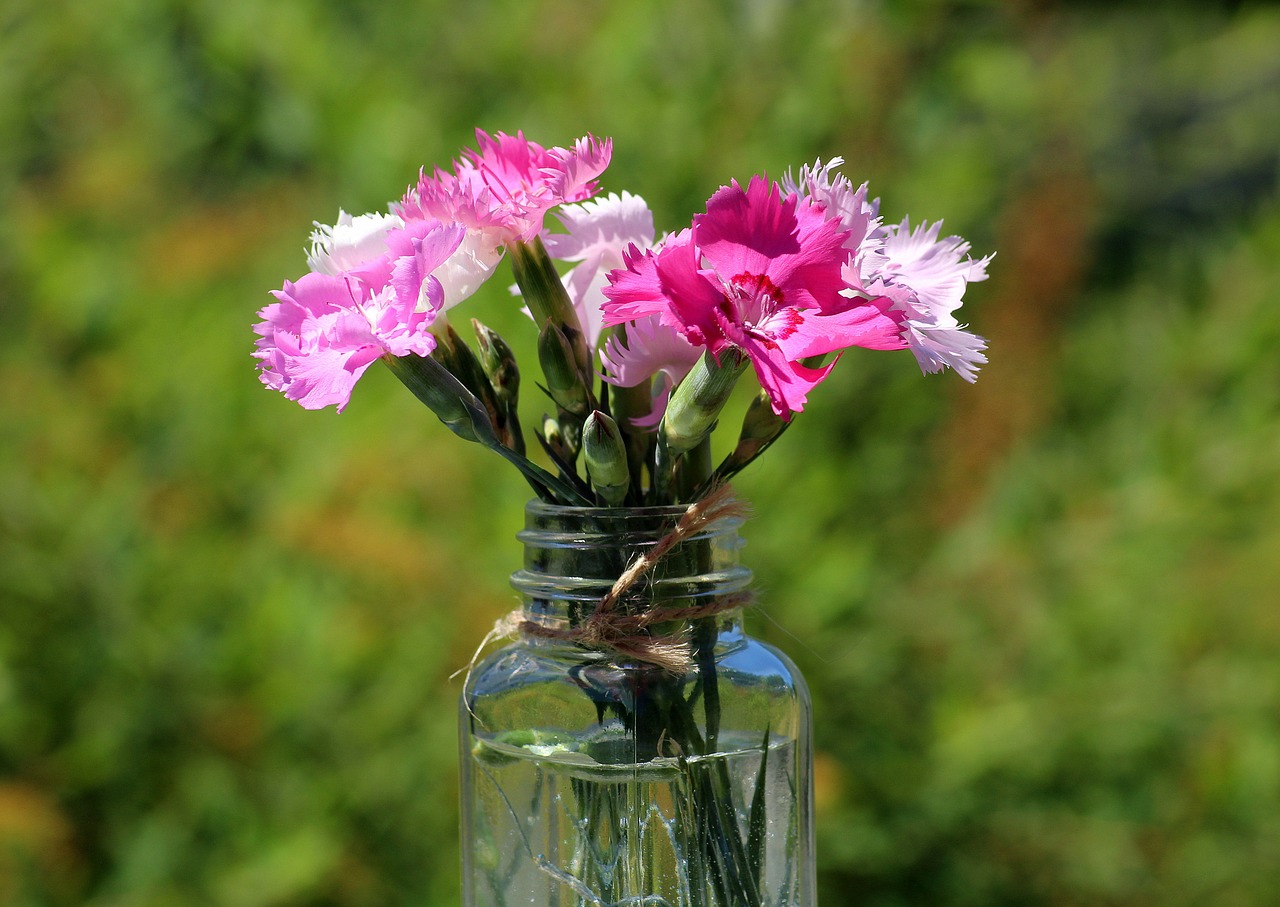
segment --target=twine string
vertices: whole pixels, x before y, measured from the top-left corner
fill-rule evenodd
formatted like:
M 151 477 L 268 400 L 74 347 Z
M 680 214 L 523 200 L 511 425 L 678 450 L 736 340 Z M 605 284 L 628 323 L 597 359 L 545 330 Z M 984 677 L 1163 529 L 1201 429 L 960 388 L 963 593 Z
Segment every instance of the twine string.
M 652 548 L 637 555 L 597 604 L 590 616 L 575 627 L 553 628 L 528 620 L 521 620 L 519 630 L 527 635 L 567 641 L 679 672 L 690 668 L 692 658 L 685 633 L 654 635 L 648 631 L 653 624 L 710 617 L 744 606 L 750 599 L 748 593 L 716 597 L 705 602 L 683 607 L 650 607 L 633 614 L 618 609 L 618 603 L 681 543 L 723 520 L 744 518 L 747 506 L 736 499 L 730 486 L 721 483 L 702 498 L 690 504 L 672 529 L 661 537 Z
M 687 632 L 652 634 L 651 627 L 656 624 L 712 617 L 747 605 L 751 598 L 749 593 L 717 596 L 707 601 L 681 607 L 649 607 L 634 613 L 619 609 L 618 605 L 634 587 L 648 576 L 679 544 L 722 521 L 746 517 L 747 505 L 736 499 L 730 486 L 720 483 L 702 498 L 690 504 L 671 530 L 662 536 L 652 548 L 637 555 L 596 605 L 591 615 L 577 625 L 565 628 L 549 627 L 524 618 L 522 611 L 518 609 L 500 618 L 477 650 L 465 672 L 470 673 L 483 649 L 497 639 L 513 637 L 518 633 L 540 638 L 566 641 L 679 673 L 691 668 L 692 658 Z

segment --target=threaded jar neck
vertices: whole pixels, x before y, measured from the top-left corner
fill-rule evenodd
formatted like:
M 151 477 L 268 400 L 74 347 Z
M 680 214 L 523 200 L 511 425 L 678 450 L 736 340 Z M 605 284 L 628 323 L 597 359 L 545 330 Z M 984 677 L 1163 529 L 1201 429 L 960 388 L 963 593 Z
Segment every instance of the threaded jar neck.
M 573 625 L 587 617 L 636 558 L 652 550 L 685 513 L 685 507 L 609 508 L 567 507 L 534 500 L 527 505 L 525 529 L 516 536 L 524 544 L 524 567 L 511 576 L 511 585 L 523 595 L 525 618 L 548 626 Z M 619 606 L 633 612 L 649 608 L 689 608 L 744 591 L 751 583 L 752 572 L 738 563 L 740 519 L 726 517 L 674 546 L 622 600 Z

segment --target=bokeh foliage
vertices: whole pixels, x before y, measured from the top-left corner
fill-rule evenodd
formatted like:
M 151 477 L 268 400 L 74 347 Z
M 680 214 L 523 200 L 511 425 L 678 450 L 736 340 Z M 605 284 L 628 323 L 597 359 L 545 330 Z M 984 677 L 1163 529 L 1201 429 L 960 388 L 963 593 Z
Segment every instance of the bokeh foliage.
M 298 276 L 310 221 L 383 207 L 425 166 L 447 161 L 479 125 L 561 144 L 587 131 L 616 139 L 605 188 L 645 194 L 664 230 L 682 225 L 721 182 L 840 153 L 894 217 L 945 218 L 981 252 L 998 249 L 989 283 L 973 286 L 965 314 L 992 342 L 992 363 L 973 388 L 951 376 L 921 377 L 905 357 L 849 355 L 790 434 L 737 484 L 756 506 L 747 555 L 763 595 L 753 627 L 792 652 L 810 680 L 817 707 L 820 882 L 826 905 L 1265 905 L 1280 891 L 1280 480 L 1280 13 L 1261 4 L 776 0 L 478 0 L 464 4 L 315 0 L 10 0 L 0 12 L 0 848 L 0 905 L 456 904 L 455 671 L 513 597 L 507 585 L 525 491 L 510 469 L 448 436 L 385 372 L 370 372 L 346 414 L 309 414 L 257 385 L 249 355 L 253 314 L 283 278 Z M 498 284 L 473 309 L 513 340 L 525 327 Z

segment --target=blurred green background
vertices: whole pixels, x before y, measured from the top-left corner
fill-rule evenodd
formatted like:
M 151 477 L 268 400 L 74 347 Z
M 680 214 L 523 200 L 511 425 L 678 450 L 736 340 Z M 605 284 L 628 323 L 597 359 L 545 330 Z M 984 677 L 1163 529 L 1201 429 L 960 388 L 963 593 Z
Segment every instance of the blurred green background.
M 6 0 L 0 29 L 0 905 L 450 905 L 458 901 L 454 672 L 514 597 L 507 585 L 526 488 L 495 458 L 455 440 L 383 370 L 370 370 L 345 414 L 307 413 L 256 382 L 250 326 L 271 289 L 301 274 L 311 221 L 386 207 L 425 166 L 449 161 L 481 125 L 561 145 L 588 131 L 616 140 L 604 189 L 644 194 L 665 230 L 683 225 L 720 183 L 839 154 L 882 200 L 888 218 L 939 219 L 997 258 L 963 310 L 993 359 L 974 387 L 951 375 L 921 377 L 908 356 L 848 355 L 789 435 L 737 483 L 758 514 L 746 531 L 762 601 L 752 628 L 792 652 L 815 692 L 821 895 L 825 905 L 1273 905 L 1280 881 L 1280 13 L 1266 4 L 755 0 L 376 2 L 372 0 Z M 500 279 L 471 308 L 509 336 L 524 329 Z

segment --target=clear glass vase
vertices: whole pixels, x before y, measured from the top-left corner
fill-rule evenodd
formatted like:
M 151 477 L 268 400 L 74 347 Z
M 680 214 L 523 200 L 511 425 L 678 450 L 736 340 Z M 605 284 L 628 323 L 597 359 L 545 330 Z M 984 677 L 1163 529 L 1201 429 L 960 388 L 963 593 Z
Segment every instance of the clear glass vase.
M 466 907 L 615 907 L 809 907 L 814 904 L 810 704 L 804 682 L 785 654 L 743 633 L 739 606 L 752 574 L 737 563 L 738 524 L 725 520 L 677 545 L 619 605 L 631 614 L 651 607 L 679 615 L 647 630 L 655 636 L 684 643 L 687 662 L 665 667 L 571 638 L 632 560 L 670 530 L 684 508 L 603 509 L 558 507 L 534 501 L 526 508 L 525 567 L 511 578 L 523 597 L 523 617 L 535 628 L 474 667 L 461 699 L 463 902 Z

